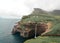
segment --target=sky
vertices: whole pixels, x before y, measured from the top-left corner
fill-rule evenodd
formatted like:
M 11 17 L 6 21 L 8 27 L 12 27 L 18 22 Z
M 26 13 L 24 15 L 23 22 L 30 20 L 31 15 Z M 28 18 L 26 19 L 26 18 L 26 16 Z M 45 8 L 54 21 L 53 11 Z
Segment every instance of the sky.
M 51 11 L 55 9 L 60 9 L 60 0 L 0 0 L 0 17 L 3 18 L 20 18 L 25 15 L 29 15 L 33 10 L 33 8 L 40 8 L 47 11 Z

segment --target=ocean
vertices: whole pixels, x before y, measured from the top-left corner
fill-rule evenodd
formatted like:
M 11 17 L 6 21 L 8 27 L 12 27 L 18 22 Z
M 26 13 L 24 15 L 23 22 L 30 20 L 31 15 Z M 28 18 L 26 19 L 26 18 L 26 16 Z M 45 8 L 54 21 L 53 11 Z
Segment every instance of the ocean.
M 14 35 L 11 34 L 11 32 L 15 23 L 20 20 L 18 19 L 4 19 L 0 18 L 0 43 L 24 43 L 25 39 L 18 34 Z

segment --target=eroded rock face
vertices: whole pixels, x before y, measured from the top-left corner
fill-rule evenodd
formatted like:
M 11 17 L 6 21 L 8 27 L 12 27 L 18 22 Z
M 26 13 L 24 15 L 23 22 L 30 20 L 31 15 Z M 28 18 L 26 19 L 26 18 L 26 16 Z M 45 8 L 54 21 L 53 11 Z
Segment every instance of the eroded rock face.
M 48 25 L 44 23 L 40 24 L 37 26 L 37 31 L 38 35 L 40 35 L 47 30 L 45 29 L 48 29 Z
M 38 36 L 40 35 L 47 30 L 46 29 L 48 29 L 48 25 L 46 23 L 27 23 L 27 24 L 24 24 L 25 28 L 24 30 L 21 30 L 21 28 L 19 27 L 19 25 L 14 26 L 15 29 L 13 29 L 13 33 L 15 33 L 17 31 L 20 32 L 20 35 L 24 37 L 33 37 L 35 34 L 36 33 L 36 36 Z M 18 28 L 17 28 L 18 27 Z M 18 29 L 19 28 L 19 29 Z M 15 30 L 15 31 L 14 31 Z M 36 32 L 35 32 L 36 31 Z

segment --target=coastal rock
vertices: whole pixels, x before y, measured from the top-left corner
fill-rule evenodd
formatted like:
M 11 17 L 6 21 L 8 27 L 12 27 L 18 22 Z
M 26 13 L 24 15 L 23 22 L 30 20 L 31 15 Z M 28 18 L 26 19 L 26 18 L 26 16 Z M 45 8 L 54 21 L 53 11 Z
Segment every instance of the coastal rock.
M 47 30 L 46 29 L 48 29 L 48 25 L 46 23 L 38 23 L 38 24 L 37 23 L 27 23 L 27 24 L 24 24 L 25 27 L 25 29 L 23 30 L 19 26 L 18 24 L 14 26 L 14 28 L 12 32 L 12 34 L 16 34 L 16 32 L 19 32 L 22 37 L 24 37 L 24 38 L 33 37 L 35 36 L 35 33 L 36 33 L 36 36 L 38 36 L 40 35 Z M 37 25 L 36 24 L 37 24 Z M 18 28 L 17 28 L 18 27 Z M 36 32 L 35 32 L 36 31 Z

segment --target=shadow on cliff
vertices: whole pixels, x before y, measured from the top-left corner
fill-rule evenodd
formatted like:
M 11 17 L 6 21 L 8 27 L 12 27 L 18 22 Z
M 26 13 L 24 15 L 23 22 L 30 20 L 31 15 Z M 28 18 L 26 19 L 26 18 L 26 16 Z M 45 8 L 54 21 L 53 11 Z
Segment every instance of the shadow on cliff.
M 25 38 L 24 38 L 20 36 L 20 33 L 16 33 L 18 34 L 13 35 L 15 41 L 17 41 L 17 43 L 23 43 L 27 40 L 29 39 Z

